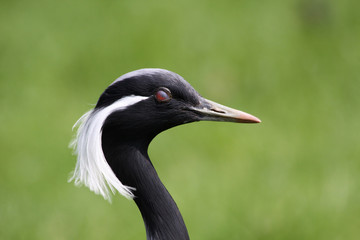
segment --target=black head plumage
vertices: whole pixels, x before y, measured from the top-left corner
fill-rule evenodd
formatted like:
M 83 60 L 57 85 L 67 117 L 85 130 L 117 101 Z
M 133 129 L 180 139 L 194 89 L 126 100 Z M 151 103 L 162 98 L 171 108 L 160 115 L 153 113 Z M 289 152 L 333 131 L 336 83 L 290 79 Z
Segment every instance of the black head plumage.
M 123 97 L 134 95 L 135 96 L 152 96 L 160 87 L 164 87 L 170 90 L 174 99 L 179 100 L 193 104 L 198 104 L 200 96 L 194 88 L 179 75 L 170 71 L 162 69 L 141 69 L 124 75 L 113 82 L 103 93 L 100 97 L 98 102 L 96 108 L 104 107 L 109 105 Z

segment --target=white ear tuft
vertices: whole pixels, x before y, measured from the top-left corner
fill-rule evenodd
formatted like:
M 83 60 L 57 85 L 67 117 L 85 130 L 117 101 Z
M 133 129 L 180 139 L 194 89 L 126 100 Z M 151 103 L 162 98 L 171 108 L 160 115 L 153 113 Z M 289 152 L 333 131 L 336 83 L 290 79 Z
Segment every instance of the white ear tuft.
M 70 177 L 69 182 L 74 181 L 77 186 L 84 184 L 86 186 L 92 191 L 103 196 L 107 200 L 111 202 L 111 191 L 114 195 L 117 192 L 129 199 L 133 199 L 134 195 L 132 192 L 135 188 L 123 185 L 113 172 L 106 160 L 102 148 L 102 127 L 107 117 L 115 111 L 122 110 L 140 101 L 147 99 L 149 97 L 135 96 L 131 96 L 123 97 L 109 106 L 101 109 L 93 109 L 83 115 L 75 124 L 73 128 L 78 127 L 76 136 L 70 144 L 77 156 L 77 161 L 75 169 Z

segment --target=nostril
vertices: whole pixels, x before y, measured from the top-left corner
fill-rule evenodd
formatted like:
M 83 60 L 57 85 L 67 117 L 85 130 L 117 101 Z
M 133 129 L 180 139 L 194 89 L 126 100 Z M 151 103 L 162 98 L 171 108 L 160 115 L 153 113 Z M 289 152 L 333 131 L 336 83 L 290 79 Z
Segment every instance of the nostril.
M 222 110 L 214 108 L 211 108 L 210 110 L 215 112 L 225 114 L 226 112 Z

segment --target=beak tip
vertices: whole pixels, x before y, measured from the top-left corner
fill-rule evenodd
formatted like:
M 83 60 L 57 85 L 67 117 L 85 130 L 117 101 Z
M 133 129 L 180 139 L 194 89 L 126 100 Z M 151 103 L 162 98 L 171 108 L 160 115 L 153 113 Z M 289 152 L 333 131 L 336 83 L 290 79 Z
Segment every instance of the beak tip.
M 261 123 L 261 120 L 258 118 L 254 116 L 247 113 L 242 112 L 242 113 L 238 119 L 239 119 L 239 122 L 244 123 Z
M 254 121 L 254 123 L 261 123 L 261 120 L 260 119 L 256 119 L 258 120 Z
M 262 121 L 258 118 L 255 117 L 256 119 L 254 123 L 261 123 Z

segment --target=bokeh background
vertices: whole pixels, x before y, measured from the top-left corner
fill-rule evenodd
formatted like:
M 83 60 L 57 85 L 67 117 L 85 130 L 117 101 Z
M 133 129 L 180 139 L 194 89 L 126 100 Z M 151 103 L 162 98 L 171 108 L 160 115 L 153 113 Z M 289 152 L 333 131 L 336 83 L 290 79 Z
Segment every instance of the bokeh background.
M 164 0 L 146 1 L 134 0 L 108 1 L 80 0 L 76 1 L 14 0 L 1 2 L 0 13 L 0 145 L 1 149 L 0 172 L 0 239 L 145 239 L 145 232 L 141 216 L 133 202 L 117 195 L 110 204 L 84 187 L 78 188 L 66 181 L 75 164 L 75 158 L 68 146 L 73 134 L 71 127 L 81 115 L 93 106 L 101 92 L 117 77 L 132 70 L 147 67 L 165 68 L 178 73 L 186 79 L 206 98 L 249 112 L 262 119 L 263 123 L 255 125 L 203 122 L 177 127 L 161 134 L 151 144 L 149 153 L 160 176 L 179 206 L 192 239 L 349 239 L 359 239 L 360 233 L 360 110 L 360 28 L 359 1 L 312 0 L 236 1 L 180 1 Z

